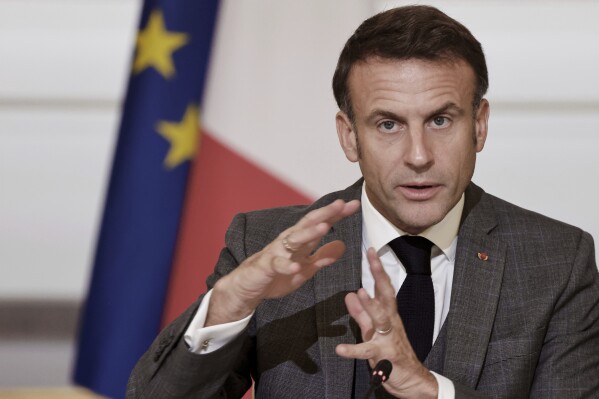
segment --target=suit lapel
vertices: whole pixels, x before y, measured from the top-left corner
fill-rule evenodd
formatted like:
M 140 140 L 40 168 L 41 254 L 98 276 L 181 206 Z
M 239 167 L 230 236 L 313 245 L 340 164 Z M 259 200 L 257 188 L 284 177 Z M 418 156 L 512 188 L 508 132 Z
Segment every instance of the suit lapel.
M 325 381 L 326 398 L 351 397 L 353 387 L 354 359 L 345 359 L 335 354 L 335 347 L 342 343 L 355 343 L 358 332 L 357 325 L 351 321 L 344 302 L 344 298 L 347 293 L 357 291 L 361 284 L 361 238 L 362 220 L 361 213 L 359 212 L 337 223 L 323 239 L 323 243 L 340 240 L 346 244 L 347 248 L 343 257 L 334 264 L 326 267 L 315 275 L 314 279 L 317 328 L 321 358 L 321 365 L 323 370 Z M 359 198 L 361 185 L 355 185 L 345 192 L 350 196 L 346 200 Z
M 447 377 L 472 387 L 475 387 L 483 365 L 498 303 L 506 254 L 506 244 L 490 234 L 497 224 L 493 208 L 482 192 L 478 187 L 471 185 L 467 193 L 463 220 L 459 232 L 449 315 L 447 319 L 447 335 L 444 372 Z M 472 196 L 473 190 L 478 196 L 474 202 Z

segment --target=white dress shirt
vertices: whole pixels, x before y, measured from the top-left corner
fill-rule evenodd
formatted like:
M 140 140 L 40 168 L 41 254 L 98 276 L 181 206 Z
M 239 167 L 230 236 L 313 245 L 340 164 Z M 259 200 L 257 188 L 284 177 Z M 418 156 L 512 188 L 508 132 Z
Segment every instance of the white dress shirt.
M 434 244 L 431 251 L 431 275 L 434 289 L 435 307 L 435 315 L 433 335 L 433 342 L 435 341 L 446 318 L 449 310 L 457 243 L 457 235 L 464 204 L 464 194 L 461 199 L 439 223 L 428 228 L 419 235 L 428 239 Z M 377 211 L 371 203 L 366 193 L 364 184 L 362 190 L 361 200 L 362 214 L 362 286 L 370 296 L 374 296 L 374 281 L 367 258 L 367 249 L 371 247 L 375 249 L 388 276 L 397 294 L 407 275 L 406 270 L 388 244 L 393 239 L 407 234 L 393 225 Z M 439 387 L 438 399 L 455 399 L 455 388 L 451 380 L 434 372 L 431 372 L 437 380 Z
M 435 319 L 433 341 L 437 338 L 440 329 L 447 316 L 449 308 L 459 224 L 464 204 L 464 195 L 442 221 L 419 234 L 434 243 L 431 253 L 431 269 L 435 300 Z M 397 294 L 407 274 L 403 266 L 387 244 L 393 239 L 406 234 L 394 226 L 377 211 L 368 199 L 364 183 L 361 196 L 362 218 L 362 285 L 369 295 L 374 296 L 374 280 L 368 264 L 366 253 L 368 248 L 372 247 L 376 250 Z M 248 324 L 252 315 L 238 321 L 214 326 L 204 327 L 212 291 L 210 290 L 203 299 L 196 314 L 185 332 L 184 338 L 193 353 L 206 354 L 217 350 L 235 338 Z M 438 399 L 455 399 L 455 389 L 452 381 L 432 371 L 439 385 Z

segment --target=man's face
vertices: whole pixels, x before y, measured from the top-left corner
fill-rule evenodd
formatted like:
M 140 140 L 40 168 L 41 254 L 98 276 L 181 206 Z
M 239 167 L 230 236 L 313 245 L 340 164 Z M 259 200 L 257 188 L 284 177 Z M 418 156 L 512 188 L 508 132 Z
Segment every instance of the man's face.
M 476 153 L 482 150 L 486 139 L 489 110 L 488 101 L 482 100 L 474 115 L 473 104 L 476 77 L 470 66 L 461 60 L 436 62 L 413 59 L 401 61 L 375 58 L 353 65 L 348 80 L 348 84 L 354 115 L 353 125 L 344 112 L 338 112 L 336 119 L 338 135 L 347 158 L 353 162 L 358 162 L 365 180 L 368 198 L 377 210 L 397 227 L 411 234 L 417 234 L 442 220 L 460 199 L 474 172 Z

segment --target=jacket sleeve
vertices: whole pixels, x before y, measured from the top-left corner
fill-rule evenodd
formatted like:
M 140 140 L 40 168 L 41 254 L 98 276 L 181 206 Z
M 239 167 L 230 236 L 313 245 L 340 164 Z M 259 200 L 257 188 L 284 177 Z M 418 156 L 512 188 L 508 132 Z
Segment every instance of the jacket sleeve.
M 546 335 L 539 359 L 530 395 L 531 398 L 555 398 L 559 397 L 578 398 L 596 397 L 599 392 L 599 275 L 596 264 L 593 241 L 589 233 L 582 233 L 568 283 L 557 301 Z

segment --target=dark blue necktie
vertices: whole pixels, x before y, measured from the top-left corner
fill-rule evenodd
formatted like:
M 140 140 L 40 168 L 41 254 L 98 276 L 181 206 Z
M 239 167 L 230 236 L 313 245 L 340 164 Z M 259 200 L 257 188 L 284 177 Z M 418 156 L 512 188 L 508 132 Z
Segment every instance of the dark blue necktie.
M 430 260 L 432 243 L 426 238 L 418 236 L 403 236 L 393 240 L 389 244 L 407 271 L 407 276 L 396 297 L 398 312 L 403 322 L 409 340 L 419 360 L 423 363 L 432 347 L 433 337 L 435 309 L 434 292 L 432 281 Z

